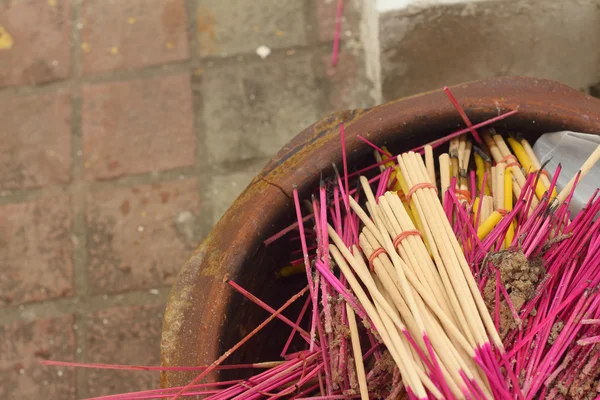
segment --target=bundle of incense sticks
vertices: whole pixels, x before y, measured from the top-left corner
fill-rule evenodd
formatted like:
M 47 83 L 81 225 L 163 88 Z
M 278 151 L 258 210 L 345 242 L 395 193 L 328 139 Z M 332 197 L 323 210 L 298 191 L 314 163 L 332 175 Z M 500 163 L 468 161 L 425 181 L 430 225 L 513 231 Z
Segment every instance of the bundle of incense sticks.
M 294 251 L 274 279 L 306 279 L 306 286 L 276 310 L 230 279 L 225 283 L 271 315 L 209 366 L 157 367 L 43 362 L 52 365 L 140 370 L 199 370 L 199 374 L 187 386 L 106 396 L 101 399 L 133 399 L 199 397 L 213 399 L 305 398 L 322 399 L 378 398 L 385 399 L 521 399 L 552 398 L 594 399 L 600 392 L 600 297 L 597 290 L 600 278 L 600 201 L 595 194 L 583 211 L 571 216 L 568 207 L 578 182 L 600 158 L 600 146 L 583 165 L 579 174 L 559 193 L 555 187 L 560 168 L 551 175 L 542 168 L 527 140 L 515 134 L 500 134 L 486 126 L 498 118 L 473 126 L 448 89 L 447 94 L 468 127 L 434 142 L 397 156 L 359 136 L 366 144 L 374 148 L 375 164 L 349 174 L 346 161 L 344 129 L 341 125 L 342 171 L 320 185 L 304 203 L 294 189 L 296 223 L 264 241 L 267 247 L 277 241 L 299 242 L 298 256 Z M 280 359 L 245 365 L 225 365 L 227 358 L 275 318 L 289 326 Z M 264 370 L 245 379 L 217 382 L 204 382 L 212 372 L 233 369 Z M 282 313 L 300 298 L 304 303 L 299 315 L 289 318 Z

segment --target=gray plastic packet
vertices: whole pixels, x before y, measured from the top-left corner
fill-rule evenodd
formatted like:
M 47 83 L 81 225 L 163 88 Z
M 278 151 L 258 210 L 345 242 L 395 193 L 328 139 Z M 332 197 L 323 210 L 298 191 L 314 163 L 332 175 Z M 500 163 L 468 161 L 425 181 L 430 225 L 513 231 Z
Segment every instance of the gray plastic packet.
M 542 135 L 535 143 L 533 147 L 534 153 L 542 165 L 549 160 L 545 168 L 549 172 L 553 174 L 560 162 L 562 169 L 557 182 L 557 189 L 559 191 L 566 186 L 571 178 L 576 175 L 582 165 L 600 143 L 600 136 L 596 135 L 567 131 L 561 131 Z M 570 210 L 574 215 L 582 209 L 592 196 L 596 188 L 600 187 L 600 164 L 596 164 L 578 184 L 571 202 Z

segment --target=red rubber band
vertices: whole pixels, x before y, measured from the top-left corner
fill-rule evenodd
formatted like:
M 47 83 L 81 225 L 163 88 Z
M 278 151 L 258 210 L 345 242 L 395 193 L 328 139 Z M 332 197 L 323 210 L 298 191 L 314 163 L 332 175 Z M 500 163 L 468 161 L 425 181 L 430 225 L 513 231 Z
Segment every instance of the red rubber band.
M 515 166 L 519 168 L 521 167 L 519 163 L 517 162 L 512 162 L 508 164 L 507 163 L 507 168 L 509 168 Z
M 412 196 L 416 191 L 416 190 L 423 189 L 427 188 L 434 189 L 437 195 L 438 191 L 437 186 L 433 184 L 428 182 L 422 182 L 414 185 L 409 191 L 406 196 L 406 197 L 409 202 Z
M 504 163 L 505 163 L 509 160 L 513 160 L 514 161 L 510 164 L 516 164 L 520 166 L 517 159 L 514 155 L 510 154 L 506 156 L 499 162 Z
M 471 202 L 471 198 L 469 190 L 455 189 L 455 192 L 459 200 L 464 200 L 468 202 L 469 203 Z
M 368 260 L 369 262 L 369 266 L 372 272 L 374 272 L 374 268 L 373 263 L 376 258 L 380 255 L 384 254 L 387 252 L 382 248 L 381 247 L 375 250 L 374 250 Z
M 416 230 L 410 230 L 400 233 L 393 241 L 394 249 L 399 247 L 401 242 L 409 236 L 415 235 L 418 236 L 422 237 L 422 235 L 420 231 Z
M 399 192 L 396 192 L 402 203 L 403 202 L 407 202 L 407 198 L 406 197 L 402 192 L 398 191 Z
M 498 208 L 496 211 L 502 216 L 506 216 L 504 215 L 508 214 L 508 211 L 507 210 L 502 208 Z

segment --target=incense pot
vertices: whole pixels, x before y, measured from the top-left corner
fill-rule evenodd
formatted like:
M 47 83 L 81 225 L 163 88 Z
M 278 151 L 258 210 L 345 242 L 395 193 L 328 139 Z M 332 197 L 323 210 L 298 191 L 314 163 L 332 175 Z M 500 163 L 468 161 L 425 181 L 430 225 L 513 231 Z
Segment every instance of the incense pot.
M 345 124 L 347 163 L 357 168 L 365 165 L 373 150 L 356 137 L 360 135 L 380 146 L 385 145 L 396 154 L 439 138 L 464 127 L 460 116 L 441 89 L 368 109 L 338 112 L 317 122 L 304 130 L 286 145 L 253 180 L 183 266 L 171 291 L 164 318 L 161 348 L 162 366 L 208 365 L 266 317 L 265 312 L 244 300 L 223 281 L 230 277 L 273 307 L 278 308 L 292 292 L 296 292 L 302 287 L 302 279 L 276 279 L 275 273 L 280 256 L 298 248 L 298 244 L 278 243 L 266 248 L 262 241 L 294 222 L 293 188 L 297 187 L 302 195 L 316 186 L 322 173 L 326 176 L 332 172 L 331 164 L 341 165 L 340 123 Z M 563 130 L 569 130 L 600 134 L 600 101 L 571 88 L 549 80 L 517 77 L 502 77 L 459 85 L 450 89 L 474 124 L 513 110 L 519 112 L 492 125 L 520 132 L 532 142 L 542 133 Z M 288 335 L 276 333 L 285 326 L 276 320 L 231 357 L 228 363 L 245 363 L 278 359 L 277 354 Z M 170 371 L 161 373 L 161 387 L 171 387 L 185 385 L 196 376 L 196 372 Z M 234 378 L 240 371 L 232 371 L 226 376 Z

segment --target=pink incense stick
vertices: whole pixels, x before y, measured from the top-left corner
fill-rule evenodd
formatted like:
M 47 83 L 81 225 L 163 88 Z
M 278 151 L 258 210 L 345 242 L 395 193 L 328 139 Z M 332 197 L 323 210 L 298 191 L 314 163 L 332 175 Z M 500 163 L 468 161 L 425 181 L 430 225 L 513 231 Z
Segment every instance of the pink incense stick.
M 438 147 L 454 138 L 462 135 L 471 131 L 471 129 L 477 129 L 482 127 L 487 126 L 496 122 L 504 119 L 517 113 L 519 110 L 513 110 L 498 116 L 474 125 L 472 127 L 459 130 L 446 136 L 442 138 L 429 143 L 433 148 Z M 414 152 L 423 153 L 424 146 L 420 146 L 410 150 Z
M 483 143 L 480 137 L 467 116 L 464 110 L 460 105 L 447 86 L 445 86 L 443 90 L 460 115 L 464 122 L 467 126 L 478 144 L 482 145 Z
M 389 157 L 392 157 L 392 154 L 382 149 L 367 139 L 361 136 L 362 135 L 357 135 L 357 138 L 380 153 L 380 154 L 385 155 Z
M 171 400 L 176 400 L 189 390 L 195 384 L 208 375 L 234 352 L 274 319 L 282 312 L 299 298 L 306 293 L 310 286 L 309 285 L 293 296 L 281 307 L 258 326 L 235 345 L 231 349 L 226 352 L 187 385 L 180 390 Z
M 343 8 L 343 0 L 337 0 L 336 18 L 335 22 L 336 21 L 334 37 L 332 56 L 331 64 L 335 67 L 337 65 L 339 58 L 339 53 L 341 33 L 341 28 Z
M 232 280 L 228 280 L 227 283 L 228 284 L 242 295 L 270 313 L 274 313 L 276 310 L 271 307 L 267 304 L 254 295 L 249 292 L 239 285 Z M 310 334 L 303 329 L 283 315 L 280 314 L 276 317 L 291 327 L 299 332 L 308 343 L 310 343 Z

